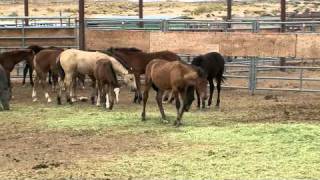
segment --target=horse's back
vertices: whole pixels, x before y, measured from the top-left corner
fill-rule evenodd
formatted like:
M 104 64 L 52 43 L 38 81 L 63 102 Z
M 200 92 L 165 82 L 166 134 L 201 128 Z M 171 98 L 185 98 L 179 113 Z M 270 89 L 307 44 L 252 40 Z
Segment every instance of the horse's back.
M 220 54 L 216 52 L 211 52 L 204 55 L 196 56 L 192 62 L 193 65 L 200 67 L 206 71 L 208 75 L 208 78 L 212 78 L 217 76 L 219 74 L 223 73 L 224 69 L 225 62 L 224 59 L 221 54 Z

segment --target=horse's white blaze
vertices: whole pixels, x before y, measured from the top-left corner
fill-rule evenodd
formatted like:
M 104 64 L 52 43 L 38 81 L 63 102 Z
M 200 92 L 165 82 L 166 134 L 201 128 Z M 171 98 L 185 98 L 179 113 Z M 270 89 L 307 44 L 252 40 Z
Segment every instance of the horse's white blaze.
M 106 94 L 106 108 L 109 108 L 110 107 L 109 96 L 110 95 Z
M 45 98 L 47 99 L 51 97 L 49 95 L 48 92 L 45 93 Z
M 115 88 L 114 90 L 116 97 L 116 102 L 118 103 L 119 102 L 119 98 L 120 88 Z

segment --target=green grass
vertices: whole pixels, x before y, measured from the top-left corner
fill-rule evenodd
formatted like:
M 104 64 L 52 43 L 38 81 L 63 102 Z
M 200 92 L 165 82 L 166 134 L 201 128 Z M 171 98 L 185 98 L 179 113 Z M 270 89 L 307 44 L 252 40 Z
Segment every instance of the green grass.
M 102 134 L 107 132 L 117 135 L 143 135 L 159 139 L 159 144 L 150 144 L 152 148 L 140 149 L 135 152 L 120 152 L 112 156 L 100 156 L 96 158 L 80 159 L 75 163 L 81 171 L 89 173 L 83 177 L 90 177 L 90 173 L 94 173 L 96 177 L 109 177 L 127 178 L 132 177 L 136 178 L 181 179 L 320 179 L 320 127 L 318 123 L 310 123 L 279 121 L 273 121 L 276 123 L 262 123 L 254 122 L 248 123 L 251 115 L 258 113 L 241 110 L 231 112 L 208 110 L 204 112 L 193 109 L 191 113 L 186 113 L 184 117 L 184 125 L 178 129 L 172 126 L 175 116 L 175 112 L 173 107 L 166 105 L 167 112 L 170 122 L 166 123 L 160 122 L 158 109 L 154 104 L 147 107 L 147 122 L 140 122 L 141 106 L 135 105 L 128 107 L 116 106 L 113 112 L 85 104 L 79 104 L 72 106 L 67 105 L 61 106 L 36 104 L 29 106 L 14 104 L 11 112 L 0 113 L 0 119 L 28 124 L 30 129 L 35 128 L 45 131 L 76 131 L 80 133 L 91 132 L 95 134 Z

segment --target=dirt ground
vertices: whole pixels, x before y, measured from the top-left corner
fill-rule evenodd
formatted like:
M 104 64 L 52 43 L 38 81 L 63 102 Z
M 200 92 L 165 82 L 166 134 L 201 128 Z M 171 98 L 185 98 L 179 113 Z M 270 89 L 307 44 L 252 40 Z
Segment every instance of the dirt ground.
M 33 178 L 37 179 L 78 178 L 87 178 L 91 179 L 96 177 L 108 179 L 114 177 L 127 177 L 128 174 L 117 174 L 111 171 L 98 171 L 99 165 L 95 166 L 95 162 L 106 161 L 115 161 L 124 155 L 128 156 L 152 151 L 169 152 L 174 152 L 178 149 L 187 148 L 180 142 L 165 141 L 158 136 L 160 132 L 150 127 L 159 126 L 178 131 L 170 125 L 154 124 L 149 125 L 140 132 L 131 132 L 130 128 L 137 126 L 145 126 L 136 119 L 137 125 L 127 125 L 111 127 L 112 126 L 98 127 L 93 130 L 89 128 L 80 130 L 71 128 L 52 128 L 44 122 L 52 115 L 56 119 L 63 117 L 65 113 L 75 113 L 71 116 L 77 116 L 85 108 L 93 111 L 87 115 L 93 117 L 102 110 L 89 104 L 89 102 L 79 102 L 75 104 L 75 108 L 70 111 L 64 111 L 64 108 L 70 108 L 70 104 L 59 107 L 55 103 L 48 105 L 44 100 L 44 95 L 39 93 L 41 101 L 34 104 L 31 99 L 31 88 L 15 84 L 13 91 L 12 112 L 0 112 L 0 179 L 16 179 Z M 262 92 L 250 97 L 247 91 L 229 90 L 223 90 L 220 110 L 208 109 L 200 113 L 204 116 L 215 118 L 223 117 L 222 122 L 210 120 L 211 126 L 219 127 L 227 123 L 273 123 L 277 122 L 284 123 L 296 122 L 317 123 L 319 119 L 320 99 L 319 94 L 303 93 L 278 93 Z M 115 112 L 120 113 L 132 112 L 138 119 L 141 111 L 140 105 L 131 104 L 132 93 L 128 93 L 128 90 L 122 90 L 120 97 L 120 103 L 115 106 Z M 206 125 L 200 116 L 200 120 L 191 121 L 186 119 L 184 127 Z M 148 107 L 152 107 L 155 117 L 159 116 L 154 99 L 153 92 Z M 165 109 L 170 109 L 171 114 L 175 115 L 173 106 L 167 104 Z M 87 95 L 89 90 L 80 90 L 79 95 Z M 186 116 L 193 113 L 199 113 L 195 106 Z M 60 108 L 55 113 L 45 114 L 56 108 Z M 94 162 L 86 164 L 87 161 Z

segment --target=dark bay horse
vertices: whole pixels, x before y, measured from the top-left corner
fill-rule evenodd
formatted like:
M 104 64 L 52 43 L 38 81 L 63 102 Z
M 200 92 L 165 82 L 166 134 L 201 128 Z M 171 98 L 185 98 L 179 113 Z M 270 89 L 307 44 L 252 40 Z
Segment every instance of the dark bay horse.
M 9 84 L 9 80 L 7 76 L 7 74 L 4 68 L 0 64 L 0 111 L 3 110 L 9 110 L 10 108 L 9 103 L 11 95 Z
M 27 63 L 32 64 L 33 56 L 34 58 L 34 53 L 32 50 L 28 49 L 19 49 L 21 50 L 17 50 L 5 52 L 0 54 L 0 64 L 2 65 L 6 72 L 6 74 L 9 80 L 9 85 L 11 88 L 10 79 L 10 72 L 14 69 L 15 65 L 24 60 L 28 61 L 27 62 Z
M 180 57 L 176 54 L 172 52 L 168 51 L 164 51 L 148 53 L 142 51 L 142 50 L 135 48 L 110 48 L 107 50 L 103 52 L 106 53 L 112 56 L 118 60 L 121 61 L 129 66 L 132 70 L 135 76 L 137 85 L 137 89 L 133 102 L 136 103 L 140 103 L 142 99 L 141 90 L 141 85 L 140 76 L 144 74 L 145 74 L 148 63 L 154 59 L 161 59 L 169 61 L 181 61 Z
M 36 72 L 35 81 L 35 85 L 34 83 L 32 95 L 33 101 L 37 101 L 37 95 L 36 91 L 40 82 L 41 85 L 43 90 L 45 90 L 46 78 L 48 73 L 51 72 L 51 76 L 52 76 L 54 91 L 58 81 L 59 73 L 56 61 L 59 56 L 63 50 L 64 49 L 45 49 L 40 51 L 40 52 L 36 54 L 33 60 L 34 71 Z M 49 95 L 48 91 L 45 91 L 45 96 L 48 102 L 51 102 L 51 99 Z
M 217 85 L 218 96 L 217 98 L 216 107 L 219 107 L 220 103 L 220 98 L 221 84 L 225 78 L 223 76 L 225 64 L 224 58 L 218 53 L 216 52 L 212 52 L 207 54 L 198 56 L 194 58 L 191 64 L 202 68 L 208 75 L 207 79 L 209 83 L 210 89 L 210 94 L 208 102 L 208 106 L 211 106 L 213 93 L 214 91 L 214 86 L 213 79 L 215 78 Z M 199 95 L 197 92 L 198 102 L 198 107 L 200 107 L 200 100 Z M 203 100 L 202 105 L 203 109 L 205 107 L 205 103 Z
M 143 96 L 143 101 L 142 120 L 145 120 L 145 114 L 146 103 L 148 99 L 148 94 L 151 87 L 153 87 L 157 91 L 156 100 L 163 120 L 166 118 L 162 104 L 162 95 L 165 90 L 172 90 L 176 101 L 177 118 L 174 124 L 177 126 L 181 126 L 181 119 L 184 111 L 188 111 L 194 99 L 194 88 L 199 92 L 202 99 L 205 100 L 206 98 L 207 84 L 207 75 L 203 70 L 199 68 L 179 61 L 169 62 L 165 60 L 156 59 L 151 61 L 147 66 L 145 77 L 145 88 Z
M 114 100 L 116 97 L 116 93 L 115 95 L 114 89 L 120 87 L 117 79 L 116 74 L 112 66 L 112 63 L 107 59 L 101 59 L 96 62 L 96 66 L 94 72 L 94 76 L 97 82 L 97 88 L 98 92 L 97 97 L 97 106 L 100 106 L 101 100 L 102 99 L 106 100 L 105 101 L 105 107 L 108 109 L 112 110 L 114 104 Z M 110 96 L 110 100 L 109 102 L 109 98 L 108 93 Z M 106 98 L 101 98 L 101 96 L 105 97 Z

